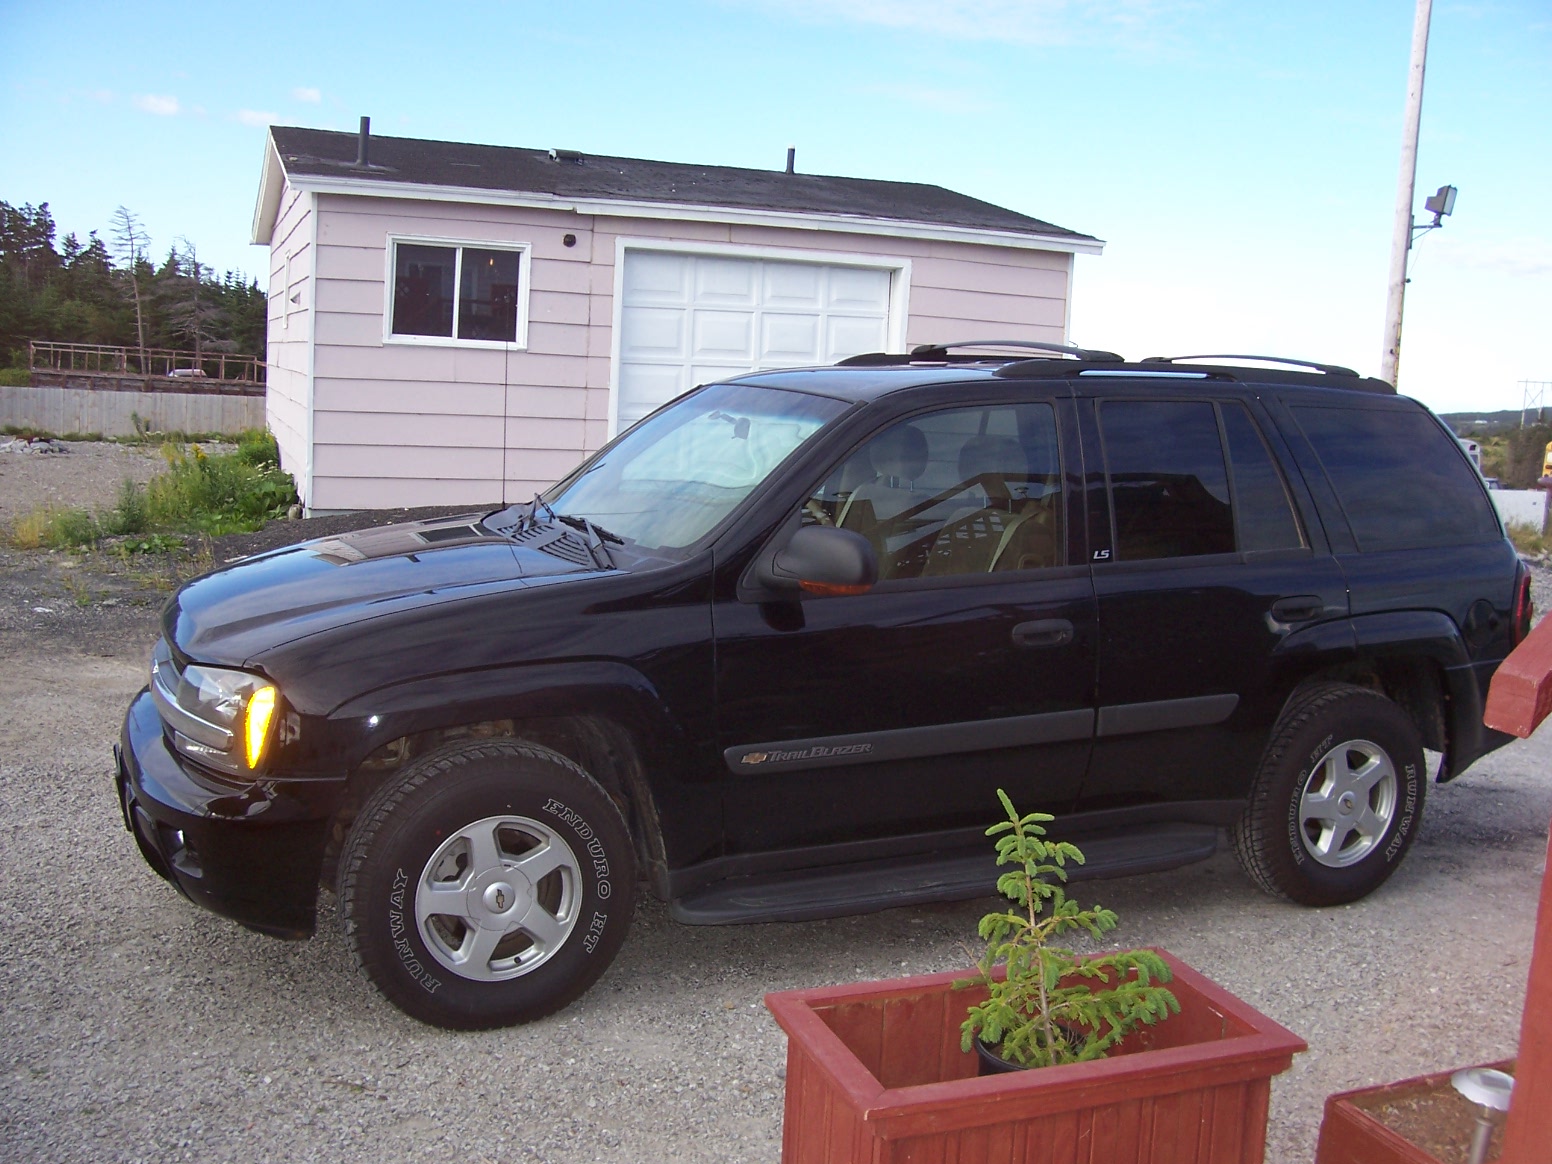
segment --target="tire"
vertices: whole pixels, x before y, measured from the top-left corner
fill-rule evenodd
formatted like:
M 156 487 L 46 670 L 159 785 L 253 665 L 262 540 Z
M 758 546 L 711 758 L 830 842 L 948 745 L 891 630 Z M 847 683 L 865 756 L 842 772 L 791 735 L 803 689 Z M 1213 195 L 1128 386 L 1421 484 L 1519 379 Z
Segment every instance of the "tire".
M 1231 831 L 1237 857 L 1249 876 L 1267 893 L 1309 906 L 1329 906 L 1356 901 L 1378 888 L 1398 866 L 1420 828 L 1427 778 L 1420 738 L 1410 718 L 1393 702 L 1370 689 L 1327 681 L 1296 691 L 1275 725 L 1244 812 Z
M 585 771 L 555 751 L 513 740 L 463 741 L 427 755 L 368 799 L 347 837 L 341 863 L 340 900 L 347 938 L 359 966 L 388 1000 L 415 1019 L 449 1029 L 482 1029 L 525 1023 L 556 1011 L 582 995 L 604 971 L 620 948 L 632 920 L 635 888 L 634 856 L 619 809 Z

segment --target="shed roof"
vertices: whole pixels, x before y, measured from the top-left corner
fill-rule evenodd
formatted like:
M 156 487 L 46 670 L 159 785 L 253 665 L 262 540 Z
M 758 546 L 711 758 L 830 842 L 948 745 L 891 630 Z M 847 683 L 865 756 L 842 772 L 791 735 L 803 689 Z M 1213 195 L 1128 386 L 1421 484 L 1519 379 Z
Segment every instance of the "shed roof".
M 916 224 L 939 231 L 988 233 L 1029 244 L 1035 240 L 1065 250 L 1098 252 L 1100 240 L 936 185 L 588 155 L 570 152 L 371 135 L 367 166 L 357 166 L 358 134 L 278 126 L 271 128 L 266 170 L 254 223 L 254 242 L 267 242 L 278 206 L 281 175 L 294 185 L 327 191 L 412 197 L 434 191 L 462 191 L 470 201 L 531 201 L 610 213 L 593 203 L 820 218 L 839 229 L 866 222 Z

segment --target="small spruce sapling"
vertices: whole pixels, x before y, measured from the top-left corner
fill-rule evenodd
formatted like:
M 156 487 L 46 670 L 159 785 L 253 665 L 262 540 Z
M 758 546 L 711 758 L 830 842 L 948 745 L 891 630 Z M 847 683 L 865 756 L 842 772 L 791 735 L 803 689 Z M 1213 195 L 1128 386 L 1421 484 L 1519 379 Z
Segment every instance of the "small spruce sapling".
M 1058 935 L 1080 929 L 1097 938 L 1117 926 L 1116 914 L 1099 906 L 1082 910 L 1063 890 L 1067 862 L 1084 863 L 1083 854 L 1074 844 L 1044 840 L 1043 824 L 1055 818 L 1044 813 L 1018 814 L 1004 790 L 997 793 L 1009 818 L 986 830 L 997 839 L 998 863 L 1016 866 L 999 877 L 997 889 L 1015 905 L 982 917 L 978 930 L 988 947 L 978 963 L 980 977 L 957 985 L 983 984 L 990 991 L 987 1000 L 970 1008 L 962 1029 L 962 1049 L 968 1051 L 977 1038 L 1009 1061 L 1029 1068 L 1092 1060 L 1103 1056 L 1140 1024 L 1153 1024 L 1180 1009 L 1175 996 L 1163 986 L 1173 975 L 1160 957 L 1150 950 L 1123 951 L 1080 958 L 1071 950 L 1049 944 Z M 999 981 L 992 976 L 997 965 L 1006 965 L 1006 979 Z

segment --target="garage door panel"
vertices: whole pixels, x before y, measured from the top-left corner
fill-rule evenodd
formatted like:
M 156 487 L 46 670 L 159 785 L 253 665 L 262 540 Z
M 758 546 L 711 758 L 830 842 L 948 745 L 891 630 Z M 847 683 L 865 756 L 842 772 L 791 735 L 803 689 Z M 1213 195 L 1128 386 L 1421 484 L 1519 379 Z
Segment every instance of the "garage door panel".
M 887 348 L 887 320 L 861 317 L 830 316 L 825 321 L 825 344 L 819 362 L 832 363 L 860 353 L 882 351 Z
M 687 323 L 685 312 L 681 309 L 632 306 L 624 309 L 621 314 L 621 334 L 620 347 L 622 359 L 671 359 L 681 363 L 688 359 L 686 339 Z
M 755 262 L 748 260 L 699 257 L 694 262 L 694 295 L 696 304 L 704 304 L 754 307 L 757 300 L 757 274 Z
M 776 363 L 788 366 L 797 366 L 822 362 L 821 339 L 823 331 L 820 317 L 813 315 L 779 315 L 766 312 L 762 317 L 761 340 L 759 356 L 762 366 Z
M 687 305 L 690 298 L 690 256 L 653 252 L 633 252 L 628 254 L 624 269 L 623 288 L 625 301 L 632 304 L 657 303 Z
M 663 403 L 677 396 L 689 386 L 686 367 L 679 365 L 627 365 L 621 368 L 618 410 L 618 430 L 622 431 Z
M 886 271 L 839 267 L 828 268 L 828 294 L 825 306 L 830 310 L 863 311 L 887 313 L 889 300 L 890 274 Z
M 708 362 L 703 364 L 698 363 L 690 365 L 687 387 L 723 380 L 747 373 L 749 369 L 746 364 Z
M 711 360 L 736 362 L 744 367 L 755 358 L 753 349 L 754 315 L 750 312 L 732 312 L 696 310 L 693 315 L 691 359 L 697 362 Z
M 766 306 L 785 308 L 791 307 L 816 312 L 822 309 L 826 268 L 815 264 L 768 262 L 763 265 L 763 302 Z

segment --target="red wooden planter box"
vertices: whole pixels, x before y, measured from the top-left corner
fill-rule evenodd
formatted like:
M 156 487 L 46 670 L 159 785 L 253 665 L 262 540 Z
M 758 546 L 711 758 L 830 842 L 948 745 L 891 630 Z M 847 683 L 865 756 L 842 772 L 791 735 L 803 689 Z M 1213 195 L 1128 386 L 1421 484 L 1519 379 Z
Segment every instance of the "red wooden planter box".
M 1181 1014 L 1138 1032 L 1107 1059 L 978 1078 L 975 1054 L 960 1051 L 960 1029 L 967 1007 L 985 997 L 981 988 L 953 989 L 970 971 L 771 994 L 765 1002 L 789 1037 L 782 1164 L 903 1164 L 907 1162 L 1057 1164 L 1066 1162 L 1147 1164 L 1259 1164 L 1263 1159 L 1271 1076 L 1286 1070 L 1305 1042 L 1161 950 L 1175 976 L 1170 986 L 1181 1004 Z
M 1316 1164 L 1450 1164 L 1399 1135 L 1370 1113 L 1373 1107 L 1450 1087 L 1451 1070 L 1400 1082 L 1333 1094 L 1326 1100 L 1317 1149 Z M 1514 1060 L 1485 1065 L 1501 1070 L 1514 1071 Z

